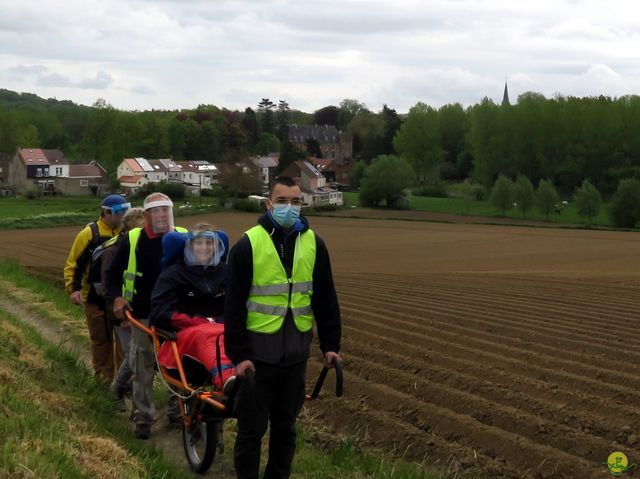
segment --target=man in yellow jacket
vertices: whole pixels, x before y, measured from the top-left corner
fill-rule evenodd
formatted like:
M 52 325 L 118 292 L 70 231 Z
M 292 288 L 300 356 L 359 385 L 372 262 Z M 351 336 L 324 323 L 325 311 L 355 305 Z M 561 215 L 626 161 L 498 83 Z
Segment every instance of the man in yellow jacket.
M 95 374 L 108 383 L 112 381 L 118 359 L 114 355 L 114 337 L 112 327 L 105 315 L 105 299 L 98 294 L 93 283 L 100 283 L 100 271 L 94 271 L 90 269 L 93 251 L 106 240 L 118 234 L 123 214 L 131 206 L 121 195 L 108 195 L 102 202 L 102 211 L 99 219 L 90 223 L 77 234 L 68 256 L 64 270 L 65 288 L 72 304 L 84 307 L 91 342 L 92 362 Z M 116 341 L 117 355 L 121 358 L 122 354 L 121 349 Z

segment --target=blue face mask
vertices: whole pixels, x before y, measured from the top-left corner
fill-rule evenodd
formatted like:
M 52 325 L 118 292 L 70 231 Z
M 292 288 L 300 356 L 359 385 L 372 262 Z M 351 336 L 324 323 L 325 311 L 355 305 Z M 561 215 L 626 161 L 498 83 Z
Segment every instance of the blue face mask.
M 289 228 L 293 226 L 299 218 L 300 214 L 300 207 L 295 207 L 290 204 L 283 205 L 273 205 L 273 209 L 271 212 L 272 217 L 278 224 L 284 228 Z

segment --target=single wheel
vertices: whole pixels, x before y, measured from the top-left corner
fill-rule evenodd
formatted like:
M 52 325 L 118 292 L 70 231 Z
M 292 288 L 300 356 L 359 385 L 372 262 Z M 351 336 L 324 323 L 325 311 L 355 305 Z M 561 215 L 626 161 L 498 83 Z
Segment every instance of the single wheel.
M 209 420 L 208 421 L 194 419 L 191 427 L 183 426 L 183 442 L 185 453 L 191 468 L 195 473 L 202 474 L 206 473 L 209 469 L 215 457 L 218 434 L 218 421 Z

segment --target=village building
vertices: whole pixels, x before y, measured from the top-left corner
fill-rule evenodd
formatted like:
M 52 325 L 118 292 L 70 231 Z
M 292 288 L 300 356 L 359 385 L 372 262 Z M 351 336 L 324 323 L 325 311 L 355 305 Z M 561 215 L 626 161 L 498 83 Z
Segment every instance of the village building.
M 256 167 L 260 169 L 260 175 L 264 189 L 268 189 L 270 183 L 274 176 L 279 163 L 279 154 L 271 154 L 267 156 L 257 156 L 250 159 Z
M 31 190 L 43 195 L 102 195 L 110 192 L 109 180 L 106 170 L 94 160 L 87 164 L 77 165 L 71 164 L 64 156 L 63 152 L 57 149 L 19 148 L 14 157 L 9 159 L 5 158 L 0 162 L 0 189 L 7 195 L 9 191 L 15 194 L 21 194 Z
M 333 158 L 342 164 L 352 158 L 353 150 L 353 135 L 349 133 L 342 133 L 334 125 L 299 125 L 291 124 L 288 130 L 288 139 L 293 145 L 302 151 L 308 151 L 308 146 L 309 142 L 317 142 L 320 151 L 323 158 Z
M 339 206 L 343 206 L 343 197 L 341 192 L 334 188 L 327 186 L 326 178 L 309 161 L 303 160 L 298 160 L 289 165 L 280 175 L 290 177 L 295 180 L 298 185 L 301 189 L 304 205 L 312 207 L 330 205 Z
M 147 183 L 158 183 L 162 181 L 174 183 L 182 183 L 192 194 L 199 194 L 202 189 L 209 189 L 217 182 L 218 168 L 214 165 L 205 161 L 178 161 L 170 159 L 148 159 L 137 157 L 123 160 L 117 168 L 117 177 L 123 190 L 134 193 Z

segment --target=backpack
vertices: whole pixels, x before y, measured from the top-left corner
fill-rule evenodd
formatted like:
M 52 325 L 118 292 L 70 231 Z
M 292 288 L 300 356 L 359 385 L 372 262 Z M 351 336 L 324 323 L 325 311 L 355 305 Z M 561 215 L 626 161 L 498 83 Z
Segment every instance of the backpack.
M 90 287 L 89 295 L 92 295 L 92 284 L 100 281 L 99 277 L 99 272 L 92 268 L 92 256 L 94 251 L 104 242 L 111 238 L 107 236 L 101 236 L 97 222 L 94 221 L 86 225 L 90 228 L 92 236 L 83 253 L 77 258 L 73 281 L 74 283 L 74 288 L 80 287 L 85 272 L 87 272 L 87 277 Z
M 89 274 L 88 276 L 90 284 L 98 296 L 102 298 L 106 297 L 106 289 L 103 280 L 103 258 L 105 251 L 117 243 L 120 235 L 117 235 L 108 239 L 94 248 L 91 254 L 91 260 L 89 268 Z

